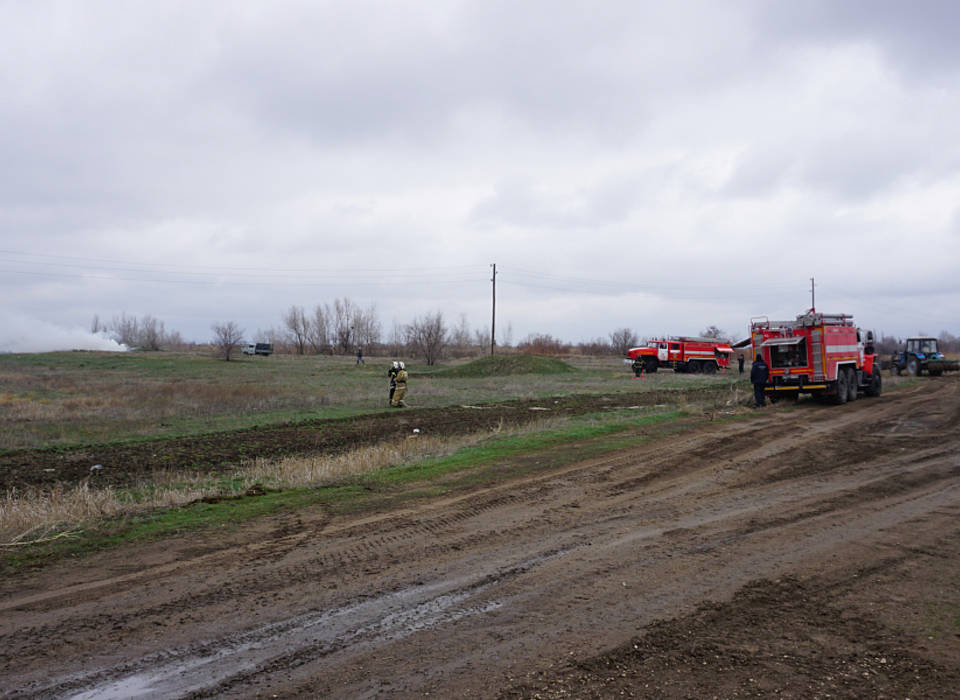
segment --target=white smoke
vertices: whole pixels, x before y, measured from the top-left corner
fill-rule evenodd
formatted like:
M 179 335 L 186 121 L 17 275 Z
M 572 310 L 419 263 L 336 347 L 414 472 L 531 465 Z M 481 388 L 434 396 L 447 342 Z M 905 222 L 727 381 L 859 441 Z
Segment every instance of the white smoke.
M 0 311 L 0 353 L 34 353 L 67 350 L 86 350 L 123 351 L 129 350 L 126 346 L 102 335 L 93 333 L 80 327 L 66 328 L 47 322 L 30 318 L 6 311 Z

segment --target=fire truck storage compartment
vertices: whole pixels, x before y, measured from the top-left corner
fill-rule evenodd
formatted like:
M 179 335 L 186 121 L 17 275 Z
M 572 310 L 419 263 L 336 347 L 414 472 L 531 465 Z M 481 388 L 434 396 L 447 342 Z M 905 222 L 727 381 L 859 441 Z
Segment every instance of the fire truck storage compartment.
M 806 367 L 808 363 L 808 356 L 805 337 L 798 336 L 779 338 L 770 338 L 762 343 L 762 347 L 769 349 L 771 364 L 772 369 L 800 367 Z

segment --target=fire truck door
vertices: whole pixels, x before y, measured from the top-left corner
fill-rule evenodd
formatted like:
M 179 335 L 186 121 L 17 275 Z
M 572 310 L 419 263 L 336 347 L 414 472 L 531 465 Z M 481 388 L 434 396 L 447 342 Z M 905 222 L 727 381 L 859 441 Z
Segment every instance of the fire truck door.
M 668 347 L 666 342 L 662 342 L 658 344 L 658 359 L 664 362 L 668 360 Z

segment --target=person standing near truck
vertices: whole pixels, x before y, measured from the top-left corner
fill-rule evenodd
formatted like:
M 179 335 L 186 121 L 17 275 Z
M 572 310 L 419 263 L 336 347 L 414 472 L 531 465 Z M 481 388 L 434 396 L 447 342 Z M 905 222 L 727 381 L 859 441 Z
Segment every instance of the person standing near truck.
M 769 368 L 763 359 L 761 354 L 757 353 L 751 369 L 750 379 L 754 389 L 755 408 L 760 408 L 765 406 L 765 400 L 764 389 L 769 377 Z

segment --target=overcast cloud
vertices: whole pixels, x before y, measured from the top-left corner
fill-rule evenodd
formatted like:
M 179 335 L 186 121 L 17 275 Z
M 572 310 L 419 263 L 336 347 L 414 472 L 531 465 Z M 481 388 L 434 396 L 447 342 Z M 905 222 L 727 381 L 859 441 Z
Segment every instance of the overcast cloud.
M 152 315 L 190 340 L 209 341 L 212 322 L 233 320 L 249 332 L 279 326 L 283 310 L 349 297 L 362 306 L 376 305 L 384 330 L 439 308 L 453 323 L 464 313 L 473 329 L 490 325 L 490 263 L 497 263 L 497 337 L 547 333 L 572 341 L 601 337 L 623 326 L 645 335 L 695 333 L 712 324 L 742 337 L 751 316 L 791 317 L 809 307 L 809 277 L 816 277 L 819 309 L 854 314 L 862 325 L 895 334 L 960 330 L 960 7 L 957 3 L 831 0 L 804 2 L 296 2 L 0 2 L 0 269 L 6 310 L 20 319 L 65 329 L 88 326 L 93 316 Z M 12 347 L 11 329 L 0 327 L 0 347 Z

